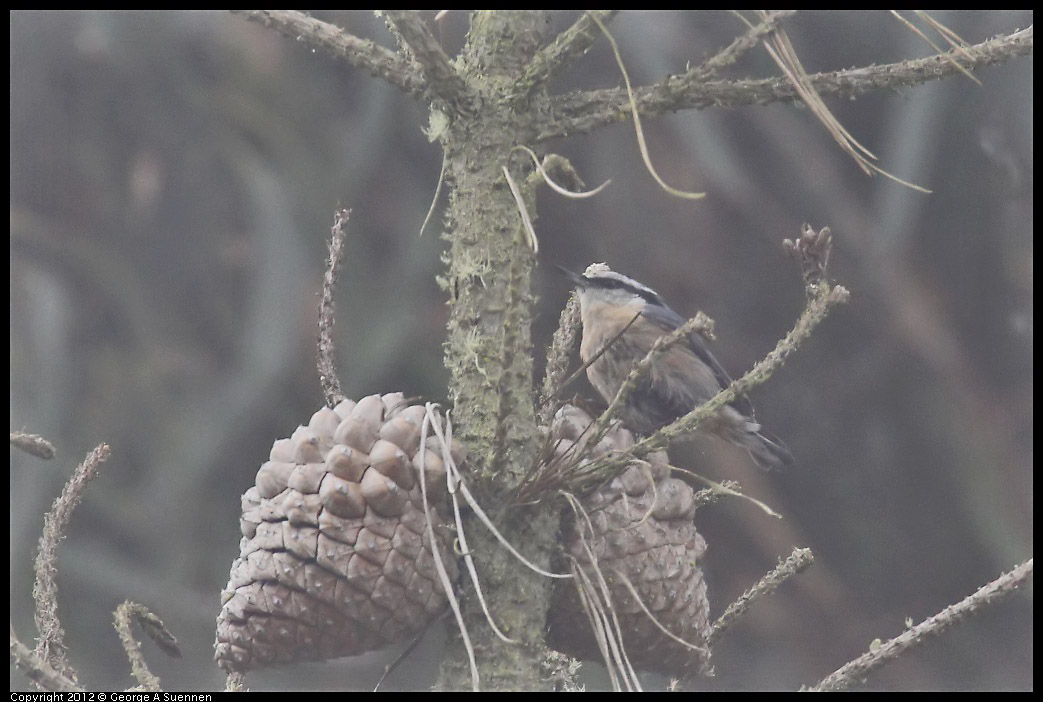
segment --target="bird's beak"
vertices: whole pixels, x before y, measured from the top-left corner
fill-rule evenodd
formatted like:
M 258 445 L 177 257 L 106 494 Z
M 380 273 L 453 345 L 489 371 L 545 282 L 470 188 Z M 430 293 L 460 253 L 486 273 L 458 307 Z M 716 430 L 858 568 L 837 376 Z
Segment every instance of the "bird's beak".
M 587 287 L 589 283 L 588 279 L 581 275 L 573 272 L 561 266 L 555 264 L 555 268 L 571 282 L 577 287 L 582 288 Z

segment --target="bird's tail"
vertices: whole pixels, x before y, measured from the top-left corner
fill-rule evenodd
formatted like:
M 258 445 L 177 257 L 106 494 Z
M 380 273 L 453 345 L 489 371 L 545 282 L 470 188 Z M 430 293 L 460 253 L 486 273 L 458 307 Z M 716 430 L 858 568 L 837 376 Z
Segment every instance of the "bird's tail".
M 780 439 L 763 430 L 758 428 L 758 430 L 744 433 L 740 442 L 743 447 L 747 449 L 753 459 L 759 467 L 767 471 L 779 471 L 787 468 L 795 463 L 795 459 L 789 450 Z

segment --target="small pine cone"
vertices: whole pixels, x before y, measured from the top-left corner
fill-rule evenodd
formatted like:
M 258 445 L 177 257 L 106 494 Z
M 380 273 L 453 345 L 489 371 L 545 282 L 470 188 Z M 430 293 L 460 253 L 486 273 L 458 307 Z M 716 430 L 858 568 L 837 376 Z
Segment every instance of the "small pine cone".
M 330 659 L 378 649 L 422 630 L 447 604 L 428 541 L 420 481 L 421 433 L 425 407 L 405 403 L 402 393 L 370 396 L 319 410 L 289 438 L 276 441 L 254 484 L 242 497 L 240 556 L 233 563 L 217 623 L 216 660 L 226 671 L 241 671 L 289 662 Z M 446 469 L 433 431 L 424 446 L 427 493 L 441 559 L 451 579 L 455 579 L 456 567 L 446 507 Z M 458 465 L 463 459 L 462 447 L 454 441 L 451 453 Z
M 695 507 L 693 490 L 687 483 L 671 477 L 666 453 L 649 454 L 648 461 L 635 461 L 609 483 L 580 500 L 591 524 L 568 508 L 562 518 L 563 547 L 595 584 L 599 582 L 587 549 L 592 553 L 611 593 L 612 605 L 624 634 L 624 647 L 634 668 L 683 676 L 709 671 L 709 650 L 706 643 L 710 629 L 707 589 L 699 564 L 707 545 L 692 523 Z M 583 660 L 603 660 L 579 596 L 576 581 L 568 580 L 557 585 L 548 615 L 548 644 L 554 649 Z M 577 450 L 584 439 L 582 430 L 593 420 L 582 410 L 566 405 L 555 417 L 551 432 L 561 439 L 554 449 L 560 458 Z M 590 461 L 610 451 L 628 448 L 634 441 L 631 432 L 616 425 L 591 452 Z M 623 578 L 630 582 L 646 607 L 667 630 L 700 650 L 693 650 L 665 636 L 634 599 Z

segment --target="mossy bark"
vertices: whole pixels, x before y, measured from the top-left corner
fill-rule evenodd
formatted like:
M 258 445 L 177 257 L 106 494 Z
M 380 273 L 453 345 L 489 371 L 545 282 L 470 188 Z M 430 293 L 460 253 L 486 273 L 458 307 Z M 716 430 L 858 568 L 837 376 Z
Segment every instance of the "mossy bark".
M 469 447 L 468 480 L 488 511 L 494 514 L 534 460 L 539 441 L 534 408 L 531 315 L 534 299 L 531 282 L 536 257 L 521 227 L 520 214 L 502 170 L 507 165 L 516 181 L 524 181 L 523 161 L 511 158 L 512 147 L 533 142 L 532 116 L 513 88 L 516 78 L 543 41 L 547 18 L 542 12 L 501 11 L 475 13 L 466 47 L 456 61 L 471 93 L 468 104 L 435 106 L 444 127 L 439 135 L 446 152 L 446 180 L 449 190 L 447 270 L 443 282 L 451 306 L 444 360 L 451 375 L 451 396 L 456 435 Z M 483 689 L 520 690 L 540 688 L 540 662 L 544 655 L 543 630 L 551 582 L 518 564 L 476 520 L 468 523 L 468 540 L 494 620 L 518 645 L 505 644 L 490 630 L 468 580 L 460 585 L 464 619 L 475 650 Z M 498 520 L 499 529 L 531 559 L 546 568 L 556 540 L 557 520 L 553 515 L 507 511 Z M 441 689 L 470 689 L 471 677 L 460 635 L 455 633 L 437 683 Z

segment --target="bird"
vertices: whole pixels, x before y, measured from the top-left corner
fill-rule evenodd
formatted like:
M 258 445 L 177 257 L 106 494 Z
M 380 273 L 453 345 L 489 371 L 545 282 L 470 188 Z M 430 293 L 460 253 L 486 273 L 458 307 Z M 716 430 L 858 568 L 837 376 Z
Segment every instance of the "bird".
M 611 403 L 630 372 L 646 355 L 658 339 L 671 333 L 686 322 L 655 290 L 602 264 L 592 264 L 582 276 L 562 267 L 557 267 L 576 287 L 581 311 L 582 335 L 580 354 L 589 380 L 605 401 Z M 692 333 L 667 349 L 653 364 L 645 377 L 628 397 L 622 410 L 622 425 L 640 435 L 649 435 L 706 402 L 733 381 L 697 333 Z M 764 470 L 780 470 L 794 464 L 794 457 L 781 440 L 764 430 L 757 421 L 749 398 L 743 394 L 721 409 L 716 417 L 699 426 L 699 431 L 715 435 L 748 451 L 754 462 Z

